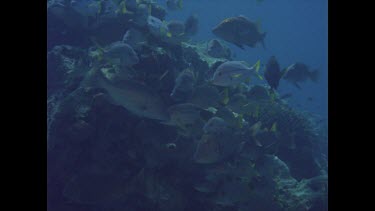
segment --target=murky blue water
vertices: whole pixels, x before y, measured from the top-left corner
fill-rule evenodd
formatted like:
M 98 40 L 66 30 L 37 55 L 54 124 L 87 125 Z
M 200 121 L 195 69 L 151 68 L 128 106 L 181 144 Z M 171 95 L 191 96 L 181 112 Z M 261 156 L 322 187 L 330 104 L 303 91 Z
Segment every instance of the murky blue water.
M 48 210 L 139 211 L 191 211 L 238 210 L 242 211 L 263 210 L 327 210 L 327 165 L 328 77 L 328 2 L 324 0 L 266 0 L 258 2 L 254 0 L 183 0 L 181 9 L 171 10 L 167 8 L 166 0 L 144 1 L 146 13 L 151 10 L 151 4 L 163 7 L 166 14 L 160 23 L 165 25 L 173 20 L 184 21 L 193 14 L 198 17 L 198 33 L 188 37 L 175 37 L 162 29 L 155 30 L 160 36 L 152 33 L 148 25 L 139 23 L 140 11 L 129 6 L 131 1 L 91 0 L 69 1 L 50 0 L 47 12 L 48 108 Z M 318 82 L 307 81 L 299 83 L 301 90 L 282 78 L 276 91 L 277 95 L 292 94 L 282 102 L 274 99 L 270 93 L 264 98 L 251 98 L 251 91 L 240 89 L 238 84 L 226 87 L 215 86 L 210 80 L 215 69 L 211 63 L 215 58 L 205 57 L 207 42 L 216 38 L 232 51 L 229 60 L 244 61 L 252 65 L 260 59 L 262 75 L 266 63 L 272 55 L 276 57 L 281 69 L 297 62 L 304 63 L 312 69 L 318 69 L 320 74 Z M 267 33 L 264 40 L 266 48 L 261 46 L 240 48 L 213 34 L 212 29 L 226 18 L 241 15 L 260 24 L 260 30 Z M 136 29 L 146 38 L 135 45 L 119 43 L 128 29 Z M 245 97 L 246 101 L 238 111 L 230 106 L 237 93 Z M 250 81 L 250 86 L 259 85 L 268 93 L 267 81 L 255 78 Z M 210 87 L 209 95 L 199 98 L 197 92 L 205 93 L 201 87 Z M 170 94 L 177 89 L 181 89 L 182 97 L 178 99 Z M 187 73 L 185 84 L 176 79 Z M 134 1 L 138 8 L 141 1 Z M 220 99 L 214 98 L 216 91 Z M 195 46 L 192 51 L 187 45 Z

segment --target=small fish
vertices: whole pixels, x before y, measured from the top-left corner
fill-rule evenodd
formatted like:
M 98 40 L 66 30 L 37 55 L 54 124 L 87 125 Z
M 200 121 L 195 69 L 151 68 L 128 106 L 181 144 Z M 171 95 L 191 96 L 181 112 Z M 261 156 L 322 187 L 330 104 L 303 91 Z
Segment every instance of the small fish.
M 145 34 L 138 30 L 133 28 L 131 28 L 127 30 L 123 37 L 122 41 L 127 44 L 131 46 L 132 48 L 136 50 L 140 50 L 142 46 L 146 45 L 147 43 L 147 39 Z
M 278 137 L 277 122 L 274 122 L 270 128 L 262 128 L 262 123 L 263 122 L 259 121 L 253 125 L 250 129 L 251 136 L 254 141 L 255 145 L 259 147 L 267 148 L 271 146 L 276 143 Z
M 282 76 L 282 72 L 280 71 L 280 67 L 277 61 L 275 56 L 272 56 L 268 61 L 265 69 L 264 76 L 268 84 L 270 85 L 271 89 L 276 90 L 279 84 L 279 82 Z
M 313 70 L 311 71 L 308 66 L 302 63 L 297 62 L 291 65 L 283 70 L 283 76 L 282 78 L 289 82 L 293 84 L 299 89 L 301 89 L 300 85 L 298 83 L 307 81 L 309 79 L 314 82 L 316 83 L 318 81 L 319 77 L 319 71 L 317 70 Z
M 250 79 L 251 76 L 257 76 L 261 78 L 260 74 L 259 76 L 260 61 L 256 62 L 255 66 L 250 67 L 246 66 L 243 62 L 239 61 L 227 61 L 220 65 L 216 70 L 213 76 L 212 80 L 212 84 L 219 86 L 225 86 L 225 87 L 238 85 L 241 83 L 245 82 Z
M 264 40 L 267 33 L 261 33 L 260 30 L 259 24 L 251 21 L 242 15 L 237 17 L 231 17 L 224 20 L 219 24 L 213 28 L 212 32 L 217 36 L 237 46 L 242 49 L 244 49 L 244 45 L 254 48 L 258 42 L 262 43 L 263 47 L 265 48 Z
M 198 31 L 198 23 L 199 25 L 198 16 L 196 15 L 190 15 L 186 20 L 184 23 L 185 27 L 185 32 L 184 32 L 186 36 L 190 36 L 195 35 Z
M 182 4 L 182 0 L 167 0 L 166 3 L 168 9 L 171 10 L 175 10 L 182 9 L 183 5 Z
M 185 31 L 185 26 L 183 22 L 174 20 L 172 21 L 170 21 L 167 25 L 168 30 L 171 34 L 171 35 L 176 37 L 183 36 Z
M 92 40 L 98 49 L 99 50 L 95 52 L 91 55 L 96 57 L 100 60 L 105 59 L 112 62 L 119 60 L 121 66 L 131 66 L 136 64 L 139 62 L 139 58 L 137 54 L 131 46 L 121 41 L 119 41 L 115 42 L 104 48 L 99 45 L 93 38 Z
M 215 137 L 215 136 L 207 134 L 204 134 L 199 141 L 198 144 L 196 151 L 193 158 L 196 163 L 205 164 L 211 164 L 216 162 L 220 160 L 220 148 L 219 143 Z
M 219 134 L 224 131 L 227 130 L 228 130 L 228 125 L 225 120 L 219 117 L 215 116 L 215 117 L 210 118 L 206 123 L 203 128 L 203 131 L 207 134 Z
M 148 16 L 147 21 L 147 25 L 150 33 L 155 36 L 160 38 L 167 37 L 171 37 L 172 34 L 168 31 L 167 23 L 165 21 L 161 21 L 161 20 L 157 18 L 152 16 Z
M 131 66 L 138 63 L 139 61 L 137 54 L 130 45 L 127 44 L 122 42 L 123 41 L 117 41 L 119 42 L 115 42 L 110 45 L 105 52 L 105 56 L 112 57 L 116 57 L 121 59 L 123 65 L 124 64 L 130 66 Z
M 180 102 L 184 101 L 191 97 L 194 88 L 195 82 L 195 76 L 193 70 L 189 69 L 185 69 L 179 74 L 175 80 L 175 84 L 173 89 L 170 95 L 175 101 Z
M 243 124 L 243 116 L 236 113 L 226 107 L 220 107 L 214 116 L 219 117 L 225 120 L 226 124 L 231 128 L 242 128 Z
M 213 57 L 218 58 L 228 58 L 229 60 L 231 53 L 229 49 L 223 45 L 217 40 L 215 39 L 213 39 L 209 41 L 207 48 L 207 54 Z
M 204 123 L 200 115 L 201 108 L 193 104 L 189 103 L 180 103 L 182 104 L 178 104 L 170 106 L 167 111 L 168 111 L 170 117 L 169 121 L 165 122 L 162 122 L 162 124 L 174 126 L 180 129 L 181 133 L 181 135 L 188 136 L 195 136 L 201 134 Z
M 233 95 L 227 105 L 227 107 L 231 109 L 233 111 L 238 113 L 242 113 L 243 111 L 242 109 L 244 105 L 245 105 L 249 102 L 248 101 L 245 95 L 240 93 L 238 93 Z

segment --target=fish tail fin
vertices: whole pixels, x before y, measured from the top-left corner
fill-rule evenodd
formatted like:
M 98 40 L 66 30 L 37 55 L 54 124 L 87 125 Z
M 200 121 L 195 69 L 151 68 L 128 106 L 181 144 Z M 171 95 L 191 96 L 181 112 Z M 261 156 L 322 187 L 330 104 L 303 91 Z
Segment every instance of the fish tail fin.
M 314 70 L 310 73 L 310 77 L 312 81 L 316 83 L 319 79 L 319 74 L 320 76 L 319 71 L 317 68 L 316 70 Z
M 259 72 L 261 64 L 260 65 L 260 60 L 259 60 L 254 64 L 253 68 L 255 68 L 255 72 L 259 79 L 263 80 L 263 78 Z
M 265 31 L 261 36 L 261 43 L 264 49 L 266 49 L 265 43 L 264 40 L 266 36 L 267 33 Z
M 253 68 L 255 68 L 255 72 L 258 73 L 259 73 L 260 67 L 260 60 L 259 60 L 254 64 Z

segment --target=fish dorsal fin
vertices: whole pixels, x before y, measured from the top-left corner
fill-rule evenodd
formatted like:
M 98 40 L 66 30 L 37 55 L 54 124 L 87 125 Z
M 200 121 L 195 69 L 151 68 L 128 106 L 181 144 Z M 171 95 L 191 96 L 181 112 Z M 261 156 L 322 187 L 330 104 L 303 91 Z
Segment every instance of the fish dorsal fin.
M 239 15 L 238 18 L 243 19 L 241 20 L 249 21 L 249 19 L 243 15 Z
M 246 67 L 250 68 L 251 66 L 248 62 L 244 61 L 240 61 L 240 63 L 244 64 Z

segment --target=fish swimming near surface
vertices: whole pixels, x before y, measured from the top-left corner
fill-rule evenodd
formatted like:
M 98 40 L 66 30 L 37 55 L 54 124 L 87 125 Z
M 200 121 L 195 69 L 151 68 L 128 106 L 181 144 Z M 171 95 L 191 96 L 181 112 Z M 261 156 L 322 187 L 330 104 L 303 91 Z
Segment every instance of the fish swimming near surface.
M 272 56 L 267 63 L 266 66 L 264 74 L 264 77 L 269 85 L 270 85 L 271 89 L 275 90 L 278 88 L 279 82 L 282 76 L 282 72 L 280 71 L 280 67 L 277 61 L 275 56 Z
M 289 82 L 293 84 L 299 89 L 301 89 L 300 85 L 298 83 L 307 81 L 308 79 L 316 83 L 318 81 L 319 77 L 319 70 L 310 70 L 308 66 L 305 64 L 297 62 L 291 65 L 283 70 L 284 73 L 282 78 Z
M 221 38 L 230 43 L 234 44 L 244 50 L 244 45 L 254 48 L 259 41 L 263 46 L 265 48 L 264 40 L 267 32 L 260 32 L 259 24 L 253 22 L 243 16 L 239 16 L 237 17 L 231 17 L 224 20 L 219 24 L 213 28 L 212 32 L 217 36 Z
M 219 86 L 223 86 L 226 87 L 231 86 L 235 86 L 243 82 L 245 82 L 249 80 L 252 76 L 257 76 L 261 78 L 260 74 L 259 76 L 260 61 L 257 62 L 254 66 L 250 67 L 246 66 L 244 62 L 238 61 L 227 61 L 229 62 L 225 62 L 219 66 L 218 67 L 215 72 L 212 79 L 212 84 Z

